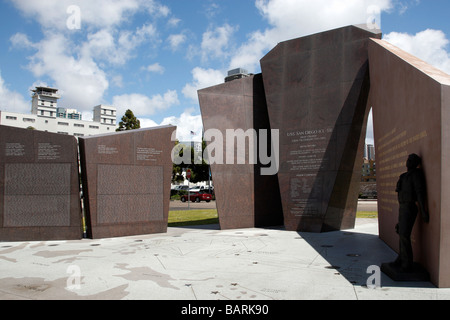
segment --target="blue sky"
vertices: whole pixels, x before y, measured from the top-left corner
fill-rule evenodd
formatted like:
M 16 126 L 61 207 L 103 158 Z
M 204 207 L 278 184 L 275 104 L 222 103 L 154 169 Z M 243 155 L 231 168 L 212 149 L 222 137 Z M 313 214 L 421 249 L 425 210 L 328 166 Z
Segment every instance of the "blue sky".
M 386 40 L 421 58 L 450 74 L 450 0 L 188 0 L 127 0 L 0 0 L 0 110 L 16 112 L 29 112 L 31 108 L 29 90 L 37 85 L 46 85 L 58 88 L 63 96 L 58 105 L 82 111 L 85 120 L 91 120 L 93 107 L 101 103 L 116 106 L 121 116 L 128 107 L 133 110 L 145 127 L 170 123 L 179 126 L 179 139 L 190 139 L 190 131 L 197 132 L 197 140 L 201 135 L 202 126 L 196 90 L 221 83 L 229 69 L 242 66 L 251 72 L 259 72 L 259 60 L 278 42 L 351 24 L 364 23 L 372 16 L 380 23 Z

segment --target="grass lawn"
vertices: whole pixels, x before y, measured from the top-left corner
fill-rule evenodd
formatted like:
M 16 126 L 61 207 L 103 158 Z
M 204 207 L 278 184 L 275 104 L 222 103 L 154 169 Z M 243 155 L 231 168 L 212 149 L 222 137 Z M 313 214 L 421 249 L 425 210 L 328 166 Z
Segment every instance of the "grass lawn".
M 216 209 L 202 209 L 200 210 L 195 210 L 173 211 L 169 211 L 168 227 L 172 227 L 191 226 L 199 225 L 218 224 L 219 222 L 218 214 Z
M 357 212 L 357 213 L 356 217 L 359 218 L 378 218 L 378 212 L 374 211 L 375 212 Z
M 216 209 L 204 209 L 200 210 L 171 211 L 169 211 L 169 222 L 168 226 L 173 227 L 192 226 L 201 225 L 218 224 L 219 222 L 218 214 Z M 378 218 L 378 212 L 357 212 L 357 218 Z

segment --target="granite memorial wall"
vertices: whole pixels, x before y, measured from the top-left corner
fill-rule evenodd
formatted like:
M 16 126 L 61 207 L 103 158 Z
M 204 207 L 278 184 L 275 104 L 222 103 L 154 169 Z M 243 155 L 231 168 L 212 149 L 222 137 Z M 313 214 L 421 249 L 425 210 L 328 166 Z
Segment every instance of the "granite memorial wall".
M 399 238 L 395 231 L 395 226 L 398 222 L 399 205 L 397 200 L 396 185 L 400 175 L 406 171 L 406 161 L 409 154 L 415 153 L 421 157 L 427 185 L 428 208 L 430 217 L 429 223 L 424 223 L 418 215 L 411 238 L 413 245 L 414 260 L 420 263 L 429 272 L 431 280 L 437 287 L 450 287 L 450 215 L 447 210 L 450 206 L 450 172 L 447 167 L 450 151 L 450 76 L 385 41 L 374 39 L 369 42 L 369 56 L 371 75 L 371 89 L 369 103 L 373 110 L 373 114 L 377 167 L 377 178 L 379 225 L 380 238 L 397 252 L 399 248 Z
M 82 235 L 82 226 L 78 158 L 77 142 L 74 137 L 57 134 L 4 126 L 0 126 L 0 241 L 28 241 L 67 240 L 80 239 Z
M 272 196 L 262 197 L 257 205 L 268 206 L 280 194 L 282 206 L 271 208 L 274 215 L 283 212 L 286 230 L 321 232 L 353 228 L 355 221 L 368 112 L 367 102 L 370 86 L 368 55 L 368 45 L 370 37 L 381 38 L 380 30 L 369 30 L 361 26 L 350 26 L 280 43 L 261 60 L 262 75 L 241 79 L 199 91 L 199 97 L 205 129 L 218 127 L 222 131 L 229 129 L 265 128 L 279 130 L 278 144 L 280 156 L 278 174 L 271 176 L 280 183 L 266 183 L 263 188 L 255 189 L 232 177 L 244 179 L 242 173 L 234 167 L 221 166 L 220 181 L 214 171 L 220 170 L 217 166 L 213 168 L 218 206 L 222 196 L 227 207 L 219 210 L 219 216 L 233 212 L 235 223 L 229 224 L 236 227 L 247 211 L 243 209 L 241 200 L 232 201 L 231 194 L 239 194 L 237 185 L 246 185 L 246 207 L 253 208 L 256 204 L 255 195 L 266 187 Z M 249 181 L 262 175 L 258 172 L 250 171 L 253 166 L 243 166 L 241 170 L 247 170 Z M 265 122 L 254 116 L 258 112 L 266 112 L 269 121 Z M 260 76 L 263 80 L 262 85 L 256 81 Z
M 216 202 L 221 229 L 227 229 L 261 227 L 275 226 L 283 224 L 280 193 L 276 175 L 262 175 L 261 170 L 264 166 L 259 160 L 260 148 L 265 148 L 262 152 L 270 157 L 270 127 L 265 99 L 264 88 L 261 74 L 230 82 L 198 91 L 205 133 L 211 129 L 217 130 L 221 133 L 208 141 L 208 147 L 215 143 L 220 150 L 211 150 L 212 154 L 223 154 L 219 159 L 210 159 L 212 173 L 215 189 Z M 239 130 L 247 134 L 244 145 L 238 146 L 238 138 L 227 136 L 227 130 L 231 129 L 235 134 Z M 242 155 L 244 159 L 238 159 L 238 149 L 232 156 L 227 158 L 227 148 L 231 144 L 242 149 Z M 251 152 L 255 152 L 254 162 L 249 159 Z M 267 144 L 261 145 L 261 139 L 267 138 Z M 265 129 L 264 138 L 261 134 L 260 129 Z
M 377 30 L 369 30 L 362 26 L 350 26 L 280 43 L 261 60 L 270 123 L 271 127 L 280 129 L 280 160 L 281 166 L 278 175 L 282 198 L 285 227 L 289 230 L 316 232 L 322 232 L 354 228 L 358 195 L 368 114 L 367 102 L 370 86 L 368 58 L 368 45 L 370 37 L 381 38 L 381 32 Z
M 172 170 L 171 154 L 174 143 L 171 139 L 176 127 L 169 126 L 155 128 L 134 130 L 111 134 L 88 137 L 79 139 L 81 164 L 82 165 L 83 197 L 86 214 L 88 237 L 93 238 L 101 238 L 127 236 L 144 234 L 163 233 L 167 232 Z

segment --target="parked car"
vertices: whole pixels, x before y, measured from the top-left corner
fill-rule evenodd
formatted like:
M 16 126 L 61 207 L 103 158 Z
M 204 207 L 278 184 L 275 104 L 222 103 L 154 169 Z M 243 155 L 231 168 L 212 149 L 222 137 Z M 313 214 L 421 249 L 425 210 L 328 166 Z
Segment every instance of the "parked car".
M 187 185 L 176 185 L 178 186 L 173 186 L 171 190 L 171 197 L 174 196 L 183 194 L 188 192 L 189 188 Z
M 190 195 L 190 201 L 193 202 L 199 202 L 204 201 L 209 202 L 212 200 L 212 196 L 208 193 L 198 192 L 191 192 Z M 186 202 L 188 199 L 188 195 L 182 195 L 180 199 L 181 199 L 182 202 Z
M 200 186 L 196 186 L 189 189 L 190 192 L 200 192 L 204 190 L 204 187 L 202 186 L 198 187 Z
M 190 192 L 202 192 L 211 193 L 209 194 L 213 193 L 214 188 L 212 186 L 211 188 L 207 186 L 202 186 L 198 187 L 198 186 L 196 187 L 192 187 L 190 190 Z
M 188 191 L 189 187 L 190 186 L 184 185 L 180 185 L 173 187 L 172 190 L 179 191 Z

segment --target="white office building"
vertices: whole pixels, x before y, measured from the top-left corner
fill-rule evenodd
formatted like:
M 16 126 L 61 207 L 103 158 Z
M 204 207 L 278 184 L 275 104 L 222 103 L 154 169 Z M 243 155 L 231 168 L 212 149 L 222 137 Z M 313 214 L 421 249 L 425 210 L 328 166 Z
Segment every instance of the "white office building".
M 57 110 L 57 117 L 60 118 L 64 118 L 78 120 L 82 120 L 82 116 L 81 112 L 77 112 L 79 111 L 75 109 L 69 109 L 58 107 Z
M 100 105 L 94 108 L 94 121 L 83 121 L 80 113 L 74 109 L 67 109 L 58 107 L 57 102 L 61 98 L 58 94 L 58 89 L 43 87 L 37 87 L 33 90 L 32 101 L 32 114 L 25 114 L 0 111 L 0 125 L 10 126 L 27 129 L 32 129 L 49 132 L 70 135 L 77 137 L 89 136 L 115 132 L 117 127 L 116 122 L 116 109 L 113 107 Z
M 100 105 L 95 107 L 94 108 L 94 115 L 93 120 L 102 124 L 107 125 L 115 125 L 116 123 L 117 116 L 116 112 L 117 112 L 116 108 L 111 106 Z
M 370 160 L 375 160 L 375 149 L 374 145 L 369 144 L 365 144 L 364 151 L 364 158 Z
M 48 117 L 52 118 L 57 117 L 57 101 L 62 97 L 58 93 L 58 89 L 47 87 L 36 87 L 36 89 L 31 91 L 33 92 L 32 99 L 32 114 L 37 115 L 44 117 Z

